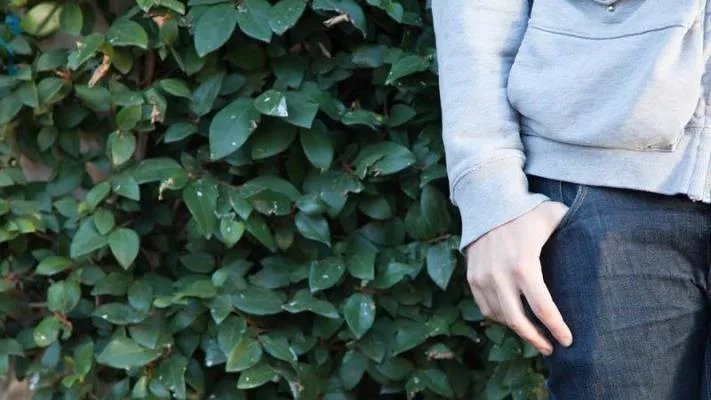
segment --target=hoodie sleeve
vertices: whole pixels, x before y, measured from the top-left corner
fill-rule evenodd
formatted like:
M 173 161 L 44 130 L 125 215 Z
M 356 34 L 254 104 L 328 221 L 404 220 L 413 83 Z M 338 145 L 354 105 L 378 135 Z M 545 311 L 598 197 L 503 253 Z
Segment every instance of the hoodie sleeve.
M 462 220 L 462 233 L 459 249 L 463 255 L 467 246 L 489 231 L 523 214 L 549 198 L 544 194 L 528 192 L 528 181 L 523 169 L 526 158 L 519 130 L 519 115 L 511 106 L 507 97 L 507 84 L 509 72 L 526 28 L 529 14 L 529 0 L 432 0 L 431 6 L 435 34 L 440 98 L 442 113 L 442 131 L 450 190 L 450 201 L 459 208 Z

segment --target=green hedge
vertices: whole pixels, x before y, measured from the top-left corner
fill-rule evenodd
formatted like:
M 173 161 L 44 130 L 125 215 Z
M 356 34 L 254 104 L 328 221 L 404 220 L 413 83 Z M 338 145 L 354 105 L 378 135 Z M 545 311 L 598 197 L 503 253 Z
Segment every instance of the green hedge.
M 457 248 L 459 216 L 449 202 L 441 134 L 433 28 L 426 0 L 138 0 L 118 8 L 115 2 L 0 0 L 4 23 L 0 27 L 2 70 L 0 78 L 0 274 L 0 374 L 12 368 L 21 379 L 29 379 L 37 399 L 367 399 L 380 398 L 545 399 L 543 365 L 537 351 L 501 325 L 486 324 L 471 297 Z

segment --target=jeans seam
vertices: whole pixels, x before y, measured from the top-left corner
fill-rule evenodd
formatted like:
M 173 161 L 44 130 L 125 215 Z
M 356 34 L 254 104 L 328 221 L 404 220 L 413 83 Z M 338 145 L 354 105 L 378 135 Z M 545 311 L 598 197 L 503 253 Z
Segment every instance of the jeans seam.
M 577 189 L 574 198 L 569 207 L 569 209 L 564 216 L 559 225 L 558 232 L 559 235 L 563 233 L 570 225 L 575 213 L 577 212 L 584 200 L 587 194 L 587 190 L 588 188 L 586 184 L 575 183 Z M 560 200 L 564 200 L 562 196 Z

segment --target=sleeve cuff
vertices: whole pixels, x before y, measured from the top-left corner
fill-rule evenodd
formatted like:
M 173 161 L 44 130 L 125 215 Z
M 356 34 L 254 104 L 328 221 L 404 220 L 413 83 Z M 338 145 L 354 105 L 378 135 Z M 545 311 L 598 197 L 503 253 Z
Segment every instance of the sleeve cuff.
M 464 256 L 466 247 L 491 230 L 522 215 L 544 201 L 550 200 L 549 196 L 539 193 L 533 193 L 528 191 L 528 180 L 522 168 L 524 160 L 520 157 L 504 159 L 486 164 L 461 177 L 452 190 L 452 201 L 459 209 L 461 217 L 462 231 L 459 247 L 459 252 Z

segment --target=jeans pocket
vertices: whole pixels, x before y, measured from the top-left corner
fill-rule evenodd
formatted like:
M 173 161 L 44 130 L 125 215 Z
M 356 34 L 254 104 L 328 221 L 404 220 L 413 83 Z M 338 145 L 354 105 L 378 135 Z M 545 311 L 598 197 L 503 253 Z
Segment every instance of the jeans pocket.
M 568 208 L 554 230 L 553 234 L 559 234 L 565 230 L 571 223 L 574 216 L 581 206 L 587 194 L 589 186 L 584 184 L 533 175 L 528 175 L 529 187 L 529 191 L 544 194 L 552 200 L 565 204 Z
M 561 197 L 561 201 L 569 207 L 557 226 L 554 232 L 560 234 L 570 225 L 574 215 L 579 209 L 583 202 L 587 194 L 588 189 L 588 185 L 566 181 L 558 180 L 558 184 L 560 188 Z

